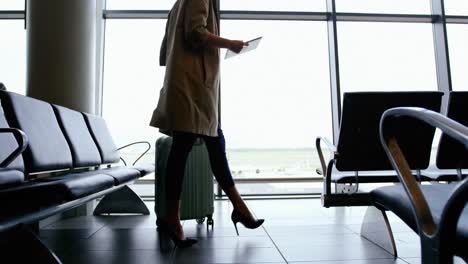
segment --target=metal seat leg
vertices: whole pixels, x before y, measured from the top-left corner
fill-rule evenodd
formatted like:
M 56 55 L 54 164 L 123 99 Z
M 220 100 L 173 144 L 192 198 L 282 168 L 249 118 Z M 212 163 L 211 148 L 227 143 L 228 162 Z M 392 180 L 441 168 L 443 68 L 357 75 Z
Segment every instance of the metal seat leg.
M 141 198 L 131 189 L 127 186 L 125 186 L 120 189 L 103 197 L 97 206 L 94 211 L 94 215 L 109 214 L 136 214 L 149 215 L 150 211 L 149 210 Z
M 371 242 L 381 247 L 391 254 L 397 259 L 397 251 L 396 246 L 391 227 L 386 214 L 384 211 L 372 206 L 369 206 L 366 212 L 361 228 L 361 236 L 365 238 Z
M 49 247 L 43 243 L 39 237 L 24 224 L 13 229 L 0 234 L 0 246 L 2 250 L 2 263 L 41 263 L 60 264 L 62 263 L 59 258 L 55 255 Z

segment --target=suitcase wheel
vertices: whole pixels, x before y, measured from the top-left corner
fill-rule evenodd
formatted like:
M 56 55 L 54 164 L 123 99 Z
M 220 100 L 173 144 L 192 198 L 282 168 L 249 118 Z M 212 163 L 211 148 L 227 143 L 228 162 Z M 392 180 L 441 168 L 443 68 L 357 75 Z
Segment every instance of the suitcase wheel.
M 212 219 L 211 219 L 207 221 L 207 225 L 211 225 L 213 228 L 214 224 L 214 220 Z
M 208 215 L 207 218 L 208 219 L 207 222 L 207 228 L 209 228 L 210 224 L 212 229 L 214 228 L 214 221 L 212 217 L 212 215 Z

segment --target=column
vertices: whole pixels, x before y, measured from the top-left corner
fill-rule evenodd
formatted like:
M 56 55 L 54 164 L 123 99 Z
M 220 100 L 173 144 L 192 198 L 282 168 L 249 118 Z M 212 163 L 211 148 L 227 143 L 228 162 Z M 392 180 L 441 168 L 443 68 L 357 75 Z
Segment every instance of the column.
M 28 0 L 26 9 L 27 27 L 27 78 L 26 85 L 27 95 L 36 98 L 77 110 L 92 113 L 96 113 L 96 64 L 98 60 L 96 55 L 97 31 L 97 19 L 96 0 Z

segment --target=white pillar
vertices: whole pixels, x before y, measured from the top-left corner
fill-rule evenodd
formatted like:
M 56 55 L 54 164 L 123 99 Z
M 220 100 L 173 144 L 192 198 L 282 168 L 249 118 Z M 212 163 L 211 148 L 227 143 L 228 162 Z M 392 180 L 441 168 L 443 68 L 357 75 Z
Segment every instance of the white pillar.
M 91 113 L 99 113 L 98 102 L 100 95 L 102 60 L 102 42 L 103 26 L 102 11 L 104 4 L 104 0 L 27 0 L 26 16 L 27 22 L 27 70 L 26 91 L 27 95 L 36 98 L 52 103 L 68 107 L 75 110 Z M 67 212 L 65 216 L 91 215 L 95 206 L 95 200 L 76 209 Z
M 27 95 L 36 98 L 71 108 L 80 111 L 96 113 L 96 75 L 97 71 L 96 40 L 97 19 L 96 0 L 28 0 L 26 13 L 27 23 Z

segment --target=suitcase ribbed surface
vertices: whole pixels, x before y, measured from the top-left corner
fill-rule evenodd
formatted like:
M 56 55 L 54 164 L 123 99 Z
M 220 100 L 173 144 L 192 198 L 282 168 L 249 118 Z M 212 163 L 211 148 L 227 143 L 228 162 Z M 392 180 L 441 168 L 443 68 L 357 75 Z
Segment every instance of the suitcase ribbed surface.
M 182 200 L 181 215 L 181 220 L 192 219 L 200 219 L 213 214 L 214 210 L 214 202 L 213 175 L 211 169 L 207 150 L 204 144 L 195 144 L 190 153 L 186 164 L 184 180 L 181 199 Z M 171 176 L 166 174 L 166 165 L 172 142 L 172 138 L 168 137 L 162 137 L 156 141 L 156 171 L 155 194 L 155 211 L 158 217 L 164 218 L 166 214 L 165 183 L 165 178 Z

